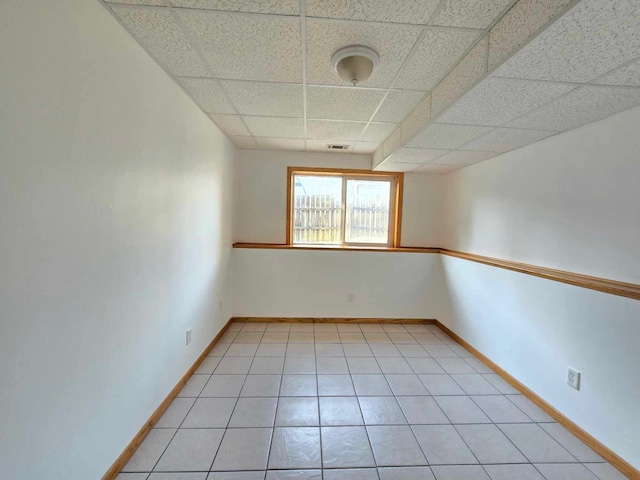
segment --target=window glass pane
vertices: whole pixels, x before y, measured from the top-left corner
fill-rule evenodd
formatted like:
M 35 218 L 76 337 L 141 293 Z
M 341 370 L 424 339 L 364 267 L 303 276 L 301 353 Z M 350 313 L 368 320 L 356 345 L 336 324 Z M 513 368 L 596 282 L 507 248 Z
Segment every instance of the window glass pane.
M 349 243 L 369 243 L 388 244 L 389 217 L 391 184 L 389 180 L 380 181 L 349 179 L 347 183 L 345 241 Z
M 299 175 L 294 175 L 293 221 L 293 243 L 308 243 L 341 244 L 342 188 L 342 177 Z

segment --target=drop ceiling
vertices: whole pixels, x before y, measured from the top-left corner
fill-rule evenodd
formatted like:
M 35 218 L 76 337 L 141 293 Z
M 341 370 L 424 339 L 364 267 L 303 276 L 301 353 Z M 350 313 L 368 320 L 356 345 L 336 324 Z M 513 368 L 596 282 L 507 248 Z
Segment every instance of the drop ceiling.
M 239 148 L 327 151 L 327 144 L 349 144 L 351 152 L 373 154 L 373 166 L 379 170 L 421 171 L 445 173 L 640 104 L 640 3 L 636 0 L 259 0 L 101 0 L 129 32 Z M 344 84 L 332 67 L 331 56 L 339 48 L 353 44 L 370 45 L 381 58 L 370 79 L 355 88 Z

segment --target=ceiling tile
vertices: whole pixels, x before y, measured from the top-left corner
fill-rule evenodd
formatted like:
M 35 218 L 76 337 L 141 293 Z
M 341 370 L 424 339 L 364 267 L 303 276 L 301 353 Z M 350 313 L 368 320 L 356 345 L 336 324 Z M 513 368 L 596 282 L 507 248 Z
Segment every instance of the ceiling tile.
M 471 45 L 478 37 L 481 32 L 477 31 L 433 30 L 426 31 L 424 36 L 413 55 L 402 70 L 394 86 L 401 89 L 421 90 L 426 91 L 431 90 L 440 81 L 450 68 L 456 64 Z
M 299 0 L 272 0 L 268 1 L 258 0 L 170 0 L 172 6 L 189 8 L 239 12 L 246 12 L 268 14 L 291 15 L 299 15 Z
M 498 155 L 498 153 L 494 152 L 466 151 L 452 151 L 440 157 L 433 162 L 434 164 L 443 165 L 470 165 Z
M 334 18 L 393 23 L 426 24 L 438 6 L 439 0 L 404 0 L 400 1 L 394 0 L 306 0 L 306 14 L 310 17 Z
M 373 120 L 377 122 L 401 122 L 409 115 L 418 104 L 425 94 L 421 91 L 399 90 L 391 90 Z
M 461 147 L 463 150 L 469 150 L 499 152 L 506 152 L 538 141 L 553 135 L 558 132 L 553 131 L 535 130 L 504 128 L 496 128 L 487 134 L 480 137 Z
M 577 89 L 560 98 L 545 105 L 510 123 L 514 127 L 541 129 L 549 129 L 561 131 L 572 129 L 607 117 L 615 113 L 640 105 L 640 89 L 620 87 L 596 86 L 585 86 Z
M 165 0 L 105 0 L 106 3 L 118 4 L 139 5 L 165 6 L 166 6 Z
M 479 125 L 500 126 L 575 88 L 573 85 L 488 77 L 481 82 L 466 94 L 437 119 L 438 122 L 472 125 Z
M 248 136 L 250 133 L 242 121 L 241 117 L 237 115 L 229 115 L 211 114 L 210 117 L 223 133 L 229 136 Z
M 379 164 L 373 169 L 374 171 L 391 172 L 409 172 L 415 170 L 419 166 L 418 164 L 404 163 L 395 163 L 386 161 Z
M 609 73 L 593 82 L 594 84 L 627 86 L 640 86 L 640 59 Z
M 421 164 L 430 162 L 435 160 L 448 152 L 448 150 L 430 149 L 408 148 L 401 148 L 391 155 L 390 160 L 395 163 L 416 163 Z
M 209 113 L 216 113 L 231 114 L 235 113 L 233 107 L 223 93 L 217 80 L 201 78 L 178 78 L 178 80 L 193 99 L 203 110 Z
M 262 117 L 243 116 L 244 121 L 253 136 L 258 136 L 280 138 L 304 138 L 304 120 L 300 118 L 263 117 Z
M 445 4 L 432 22 L 433 25 L 486 29 L 514 0 L 446 0 Z
M 278 138 L 256 137 L 256 141 L 261 149 L 276 150 L 288 150 L 305 151 L 305 143 L 304 139 L 286 138 Z
M 139 8 L 119 7 L 115 6 L 111 8 L 143 47 L 145 47 L 172 75 L 202 77 L 208 77 L 209 73 L 196 51 L 175 21 L 169 10 Z
M 440 149 L 455 149 L 492 130 L 491 127 L 466 126 L 432 123 L 426 127 L 419 133 L 406 145 L 406 147 Z
M 640 2 L 625 0 L 582 0 L 513 57 L 499 68 L 498 76 L 544 80 L 578 82 L 585 83 L 640 56 Z
M 338 76 L 331 62 L 331 57 L 337 50 L 346 46 L 356 44 L 369 46 L 379 54 L 380 60 L 369 80 L 359 85 L 365 87 L 388 87 L 397 73 L 420 33 L 419 28 L 385 24 L 385 25 L 358 24 L 314 19 L 307 19 L 307 81 L 312 84 L 345 85 L 344 81 Z
M 424 173 L 445 174 L 457 170 L 464 167 L 463 165 L 439 165 L 427 164 L 419 167 L 411 173 Z
M 202 49 L 206 60 L 212 68 L 215 75 L 221 78 L 300 83 L 302 80 L 300 22 L 298 18 L 274 16 L 238 15 L 200 11 L 179 13 L 185 28 Z
M 368 154 L 372 154 L 377 148 L 379 145 L 379 143 L 373 142 L 357 142 L 353 150 L 354 153 Z
M 401 140 L 403 144 L 408 141 L 415 133 L 429 123 L 431 116 L 431 96 L 428 96 L 423 99 L 402 124 L 401 128 L 402 132 L 402 136 Z
M 385 91 L 359 88 L 327 87 L 309 86 L 307 89 L 307 117 L 314 119 L 350 120 L 357 121 L 369 121 L 374 112 L 384 95 Z
M 382 144 L 382 154 L 385 159 L 393 153 L 397 149 L 402 145 L 402 129 L 403 128 L 399 127 L 390 134 Z
M 364 132 L 361 138 L 362 141 L 371 142 L 383 142 L 398 126 L 398 124 L 392 123 L 370 123 L 366 130 Z M 398 129 L 398 133 L 400 132 Z
M 239 148 L 244 149 L 257 149 L 258 147 L 257 143 L 253 137 L 249 136 L 230 136 L 231 141 Z
M 302 85 L 294 84 L 250 82 L 231 80 L 222 80 L 221 83 L 229 98 L 240 114 L 260 116 L 303 117 L 303 94 Z
M 358 140 L 366 124 L 365 122 L 344 122 L 336 121 L 314 120 L 307 120 L 307 138 L 313 139 L 334 140 L 347 140 L 354 141 Z
M 306 151 L 319 152 L 337 154 L 351 153 L 354 149 L 355 142 L 335 141 L 323 140 L 307 139 L 306 146 L 307 146 Z M 347 143 L 349 147 L 346 151 L 344 150 L 338 150 L 328 149 L 327 145 L 332 143 L 338 143 L 343 144 Z

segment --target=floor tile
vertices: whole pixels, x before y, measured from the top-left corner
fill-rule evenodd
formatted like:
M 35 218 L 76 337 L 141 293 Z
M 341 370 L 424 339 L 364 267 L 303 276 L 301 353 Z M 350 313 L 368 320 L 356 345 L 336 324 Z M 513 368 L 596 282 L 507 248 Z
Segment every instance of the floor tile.
M 182 424 L 182 428 L 226 428 L 234 408 L 236 402 L 236 398 L 198 398 Z
M 314 330 L 314 324 L 312 323 L 292 323 L 291 325 L 290 332 L 313 332 Z
M 384 332 L 384 331 L 381 324 L 360 324 L 361 331 L 364 332 Z
M 237 402 L 229 423 L 229 428 L 238 427 L 273 427 L 278 399 L 272 397 L 270 398 L 240 398 Z
M 213 461 L 214 457 L 224 433 L 224 429 L 179 429 L 176 434 L 158 462 L 155 468 L 158 471 L 175 471 L 179 472 L 198 471 L 208 471 Z
M 253 363 L 249 371 L 249 375 L 258 374 L 282 374 L 284 362 L 286 357 L 258 357 Z
M 210 375 L 199 375 L 193 374 L 182 389 L 177 396 L 180 397 L 197 397 L 202 391 L 205 384 L 209 381 Z
M 391 390 L 384 375 L 378 374 L 366 374 L 360 375 L 354 374 L 352 377 L 353 382 L 357 395 L 362 396 L 389 396 L 393 395 Z
M 313 397 L 317 396 L 317 380 L 315 375 L 288 375 L 286 374 L 282 376 L 282 381 L 280 389 L 280 396 L 313 396 Z
M 335 344 L 336 343 L 340 343 L 340 337 L 337 332 L 315 332 L 314 338 L 316 344 L 325 343 Z
M 213 374 L 200 394 L 201 397 L 237 397 L 239 396 L 246 377 L 245 375 L 217 375 Z
M 197 374 L 206 374 L 208 375 L 212 374 L 215 369 L 219 363 L 222 357 L 205 357 L 205 358 L 198 368 L 194 373 Z
M 319 421 L 318 401 L 317 397 L 280 397 L 278 403 L 275 426 L 319 426 Z
M 122 470 L 124 472 L 148 472 L 152 470 L 176 432 L 176 429 L 152 429 Z
M 175 398 L 160 419 L 155 425 L 154 428 L 178 428 L 195 402 L 195 398 Z
M 274 429 L 273 440 L 269 457 L 269 469 L 296 469 L 317 468 L 321 467 L 320 438 L 320 432 L 318 427 L 278 427 Z
M 464 395 L 464 391 L 459 386 L 449 375 L 419 375 L 419 378 L 425 386 L 431 395 Z
M 291 331 L 289 334 L 289 343 L 314 343 L 314 336 L 313 332 L 301 332 Z
M 624 480 L 627 478 L 615 468 L 607 463 L 588 463 L 584 465 L 601 480 Z
M 420 467 L 386 467 L 378 469 L 380 480 L 434 480 L 435 478 L 432 473 L 430 468 L 425 466 Z
M 245 323 L 245 324 L 241 330 L 244 332 L 265 332 L 268 326 L 266 323 Z
M 420 324 L 403 324 L 403 325 L 405 329 L 406 330 L 411 333 L 429 333 L 429 330 L 428 330 L 426 325 Z
M 361 333 L 360 325 L 358 324 L 346 324 L 342 323 L 344 324 L 337 324 L 337 330 L 341 333 Z
M 291 324 L 289 323 L 269 323 L 266 330 L 268 332 L 289 332 L 291 329 Z
M 413 336 L 418 343 L 426 347 L 428 345 L 444 345 L 434 334 L 430 333 L 425 333 L 415 334 L 414 332 Z
M 207 480 L 207 472 L 171 472 L 173 473 L 165 472 L 154 472 L 147 478 L 150 480 Z
M 319 397 L 320 415 L 320 422 L 322 426 L 352 426 L 364 424 L 361 413 L 359 404 L 356 397 Z
M 351 374 L 372 374 L 381 373 L 381 371 L 377 361 L 375 358 L 359 357 L 348 357 L 347 360 L 349 370 Z
M 434 398 L 440 407 L 444 412 L 452 423 L 457 424 L 491 423 L 491 421 L 469 397 L 465 396 L 435 396 Z
M 260 343 L 267 344 L 274 344 L 287 343 L 289 336 L 289 332 L 277 331 L 268 331 L 264 333 Z
M 494 374 L 493 370 L 479 360 L 475 358 L 471 357 L 465 357 L 465 361 L 471 366 L 479 373 L 484 374 Z M 453 349 L 457 352 L 454 345 L 449 345 L 449 347 Z
M 494 373 L 490 374 L 482 374 L 484 378 L 492 384 L 500 393 L 505 394 L 519 394 L 520 392 L 508 383 L 500 376 Z
M 420 447 L 417 442 L 411 429 L 409 426 L 368 426 L 367 431 L 376 462 L 377 466 L 417 466 L 426 464 L 426 460 Z
M 224 356 L 216 368 L 214 374 L 218 375 L 225 374 L 247 374 L 250 368 L 253 361 L 253 357 L 234 357 Z
M 426 325 L 426 328 L 432 333 L 436 334 L 441 333 L 439 334 L 446 333 L 436 325 Z
M 245 381 L 240 394 L 241 397 L 276 397 L 279 395 L 281 380 L 281 375 L 248 375 Z
M 556 421 L 531 401 L 523 395 L 506 395 L 506 397 L 536 423 L 553 423 Z
M 263 336 L 263 332 L 245 331 L 243 330 L 235 337 L 234 342 L 241 343 L 260 343 Z
M 453 351 L 461 357 L 466 358 L 474 358 L 472 353 L 471 353 L 462 346 L 457 344 L 455 345 L 448 345 Z
M 378 480 L 379 478 L 375 468 L 363 468 L 361 469 L 340 469 L 332 470 L 328 469 L 324 470 L 324 480 Z
M 591 462 L 595 463 L 600 462 L 605 462 L 605 460 L 560 424 L 556 423 L 548 423 L 542 424 L 540 426 L 578 460 L 584 463 Z
M 484 412 L 494 423 L 525 423 L 533 421 L 527 416 L 503 395 L 479 395 L 470 397 Z
M 413 371 L 417 374 L 444 374 L 445 372 L 443 368 L 432 358 L 406 358 L 406 360 L 409 364 Z
M 347 366 L 347 363 L 344 357 L 317 357 L 316 362 L 317 374 L 348 374 L 349 370 Z
M 263 343 L 257 348 L 256 356 L 263 357 L 269 357 L 273 356 L 277 357 L 281 356 L 285 356 L 287 344 L 285 343 L 279 343 L 269 344 Z
M 405 359 L 401 357 L 395 358 L 381 358 L 377 358 L 380 367 L 384 374 L 405 374 L 414 373 L 410 366 Z
M 477 373 L 464 359 L 457 357 L 459 358 L 436 358 L 436 360 L 445 371 L 450 374 L 458 374 Z
M 406 333 L 408 332 L 403 325 L 393 324 L 382 324 L 382 328 L 385 332 L 390 333 Z
M 457 354 L 453 350 L 447 346 L 442 344 L 437 345 L 425 345 L 424 348 L 432 357 L 437 358 L 459 358 Z
M 364 419 L 366 425 L 397 425 L 408 424 L 397 401 L 394 397 L 358 397 Z
M 369 344 L 369 347 L 373 353 L 376 358 L 393 357 L 402 357 L 401 353 L 395 345 L 391 344 Z
M 579 464 L 535 464 L 535 466 L 547 480 L 598 480 L 597 476 L 583 465 Z
M 395 345 L 398 349 L 405 358 L 425 358 L 430 356 L 426 350 L 420 345 Z
M 399 375 L 397 374 L 387 374 L 386 378 L 395 396 L 402 395 L 428 395 L 428 392 L 420 380 L 416 375 L 412 374 Z
M 469 395 L 496 395 L 500 392 L 494 388 L 486 379 L 479 374 L 457 374 L 451 376 L 456 383 Z
M 339 335 L 342 344 L 364 344 L 367 342 L 365 338 L 362 333 L 350 332 L 341 332 Z
M 577 460 L 550 436 L 539 426 L 535 424 L 502 424 L 498 426 L 503 432 L 528 459 L 531 462 L 576 462 Z
M 449 345 L 457 345 L 457 342 L 447 334 L 436 333 L 437 338 L 441 340 L 444 344 Z
M 233 343 L 228 349 L 225 354 L 225 357 L 235 356 L 254 357 L 259 345 L 258 343 Z
M 322 470 L 272 470 L 267 472 L 266 479 L 264 480 L 322 480 Z
M 209 357 L 213 356 L 217 356 L 222 357 L 230 346 L 232 344 L 228 343 L 218 342 L 212 349 L 209 353 L 208 355 Z
M 272 433 L 272 429 L 268 428 L 239 428 L 237 429 L 227 429 L 215 459 L 212 470 L 217 471 L 252 470 L 266 470 L 267 460 Z
M 297 356 L 310 357 L 315 357 L 315 347 L 313 343 L 288 343 L 287 345 L 286 356 L 299 357 Z
M 316 357 L 344 357 L 344 352 L 341 344 L 320 344 L 316 345 Z
M 487 424 L 485 425 L 458 425 L 454 427 L 481 464 L 503 464 L 528 463 L 527 459 L 523 456 L 505 435 L 494 425 Z
M 485 465 L 484 467 L 489 476 L 493 480 L 544 480 L 544 478 L 530 463 L 525 465 Z
M 375 333 L 377 332 L 367 332 L 363 334 L 368 344 L 389 344 L 393 343 L 389 336 L 385 333 L 381 332 Z
M 315 323 L 314 326 L 314 331 L 317 332 L 332 332 L 334 333 L 338 331 L 337 326 L 337 324 L 331 323 Z
M 284 374 L 316 374 L 316 368 L 315 357 L 286 357 L 284 365 Z
M 417 344 L 417 342 L 411 334 L 407 333 L 387 333 L 392 342 L 397 345 L 400 344 Z
M 415 425 L 426 424 L 424 425 L 446 424 L 450 424 L 449 420 L 432 397 L 428 396 L 399 396 L 397 400 L 409 424 Z
M 375 463 L 366 432 L 365 427 L 321 427 L 322 453 L 323 468 L 369 467 L 374 467 Z
M 482 467 L 469 465 L 467 466 L 436 466 L 432 467 L 433 472 L 437 480 L 490 480 Z
M 355 393 L 350 375 L 317 375 L 318 387 L 318 395 L 323 396 L 353 396 Z
M 373 357 L 373 353 L 370 348 L 367 344 L 343 344 L 342 347 L 344 351 L 346 357 Z
M 411 427 L 430 465 L 478 464 L 475 457 L 452 425 L 418 425 Z

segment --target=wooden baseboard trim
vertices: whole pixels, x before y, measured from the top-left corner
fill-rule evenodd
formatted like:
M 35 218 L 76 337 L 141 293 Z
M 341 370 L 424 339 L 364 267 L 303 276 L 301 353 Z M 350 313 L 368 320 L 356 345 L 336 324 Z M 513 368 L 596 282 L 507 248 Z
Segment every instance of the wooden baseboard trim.
M 293 317 L 233 317 L 232 321 L 236 322 L 255 323 L 269 322 L 284 323 L 371 323 L 387 324 L 394 323 L 417 324 L 436 324 L 437 320 L 433 319 L 416 319 L 394 318 L 315 318 Z
M 102 480 L 115 480 L 122 469 L 133 455 L 139 446 L 173 401 L 186 383 L 197 369 L 232 323 L 233 319 L 227 320 L 227 322 L 216 336 L 204 350 L 194 363 L 162 402 L 112 465 L 102 478 Z
M 474 354 L 477 358 L 503 378 L 506 381 L 577 437 L 586 444 L 627 477 L 631 479 L 640 479 L 640 472 L 627 462 L 580 427 L 573 422 L 504 370 L 450 329 L 437 320 L 435 324 L 469 351 Z

